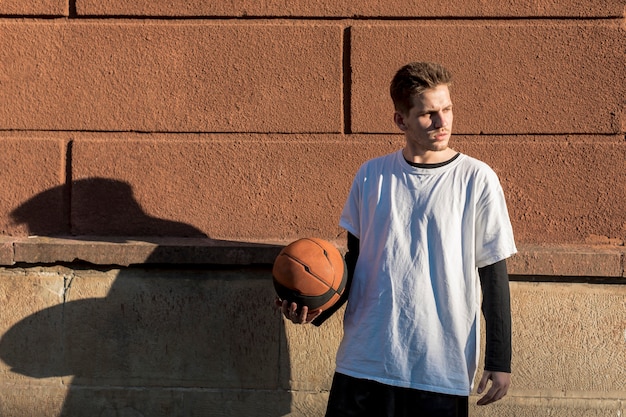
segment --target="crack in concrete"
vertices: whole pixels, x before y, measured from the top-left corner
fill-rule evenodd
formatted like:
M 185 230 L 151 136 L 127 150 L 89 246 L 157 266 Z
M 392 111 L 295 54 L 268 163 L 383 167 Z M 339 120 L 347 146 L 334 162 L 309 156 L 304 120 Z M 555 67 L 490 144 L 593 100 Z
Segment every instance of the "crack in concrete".
M 73 282 L 74 276 L 73 274 L 69 276 L 65 275 L 64 274 L 63 281 L 63 292 L 62 296 L 63 300 L 62 302 L 64 306 L 65 305 L 69 298 L 69 292 Z

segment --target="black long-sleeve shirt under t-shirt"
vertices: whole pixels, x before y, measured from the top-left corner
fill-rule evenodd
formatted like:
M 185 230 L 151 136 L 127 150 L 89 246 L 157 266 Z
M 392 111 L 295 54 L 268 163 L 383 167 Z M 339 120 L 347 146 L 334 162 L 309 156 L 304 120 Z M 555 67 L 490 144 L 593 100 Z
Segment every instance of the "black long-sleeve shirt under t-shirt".
M 482 309 L 486 324 L 485 370 L 511 373 L 511 321 L 509 279 L 505 259 L 493 264 L 478 269 L 483 294 Z M 347 243 L 348 248 L 345 258 L 348 275 L 348 283 L 339 301 L 329 309 L 321 313 L 312 323 L 318 327 L 339 309 L 347 300 L 356 264 L 359 254 L 359 239 L 349 232 Z

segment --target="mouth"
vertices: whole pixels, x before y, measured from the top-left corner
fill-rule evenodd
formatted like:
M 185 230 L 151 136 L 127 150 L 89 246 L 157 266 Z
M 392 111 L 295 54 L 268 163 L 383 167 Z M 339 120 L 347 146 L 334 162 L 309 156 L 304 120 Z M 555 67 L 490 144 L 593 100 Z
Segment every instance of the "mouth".
M 435 140 L 440 141 L 447 139 L 449 136 L 449 132 L 445 131 L 441 131 L 434 133 L 434 135 L 433 136 Z

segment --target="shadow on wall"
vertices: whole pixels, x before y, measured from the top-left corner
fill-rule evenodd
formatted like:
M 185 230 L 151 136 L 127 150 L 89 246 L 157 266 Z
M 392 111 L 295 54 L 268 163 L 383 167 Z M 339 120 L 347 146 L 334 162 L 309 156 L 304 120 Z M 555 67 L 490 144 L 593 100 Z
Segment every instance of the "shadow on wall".
M 68 270 L 65 301 L 24 318 L 3 335 L 0 341 L 0 357 L 14 372 L 34 378 L 72 377 L 60 416 L 106 416 L 133 417 L 239 415 L 280 416 L 290 413 L 291 397 L 286 388 L 290 375 L 288 359 L 280 353 L 286 351 L 283 323 L 279 315 L 272 312 L 273 290 L 267 269 L 249 267 L 246 271 L 208 267 L 177 269 L 138 267 L 94 271 L 89 268 Z M 151 217 L 145 214 L 134 199 L 129 184 L 107 179 L 91 179 L 76 182 L 72 185 L 85 196 L 80 204 L 74 201 L 75 211 L 81 211 L 81 229 L 102 235 L 147 236 L 207 236 L 190 225 Z M 12 214 L 16 221 L 27 224 L 32 234 L 49 235 L 60 228 L 49 222 L 49 204 L 66 191 L 59 187 L 39 194 L 16 209 Z M 105 297 L 72 299 L 74 294 L 88 294 L 99 285 L 110 285 Z M 151 255 L 158 257 L 158 246 Z

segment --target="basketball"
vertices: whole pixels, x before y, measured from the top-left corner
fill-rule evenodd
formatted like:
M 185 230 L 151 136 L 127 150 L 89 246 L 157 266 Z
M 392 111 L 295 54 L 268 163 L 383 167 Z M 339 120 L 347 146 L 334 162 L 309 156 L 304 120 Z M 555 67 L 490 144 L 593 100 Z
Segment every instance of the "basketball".
M 274 262 L 272 271 L 275 290 L 280 299 L 296 303 L 299 309 L 303 306 L 307 306 L 310 311 L 320 309 L 326 310 L 334 305 L 339 299 L 345 289 L 347 281 L 347 269 L 343 257 L 337 248 L 329 242 L 318 238 L 303 238 L 293 242 L 281 250 Z

